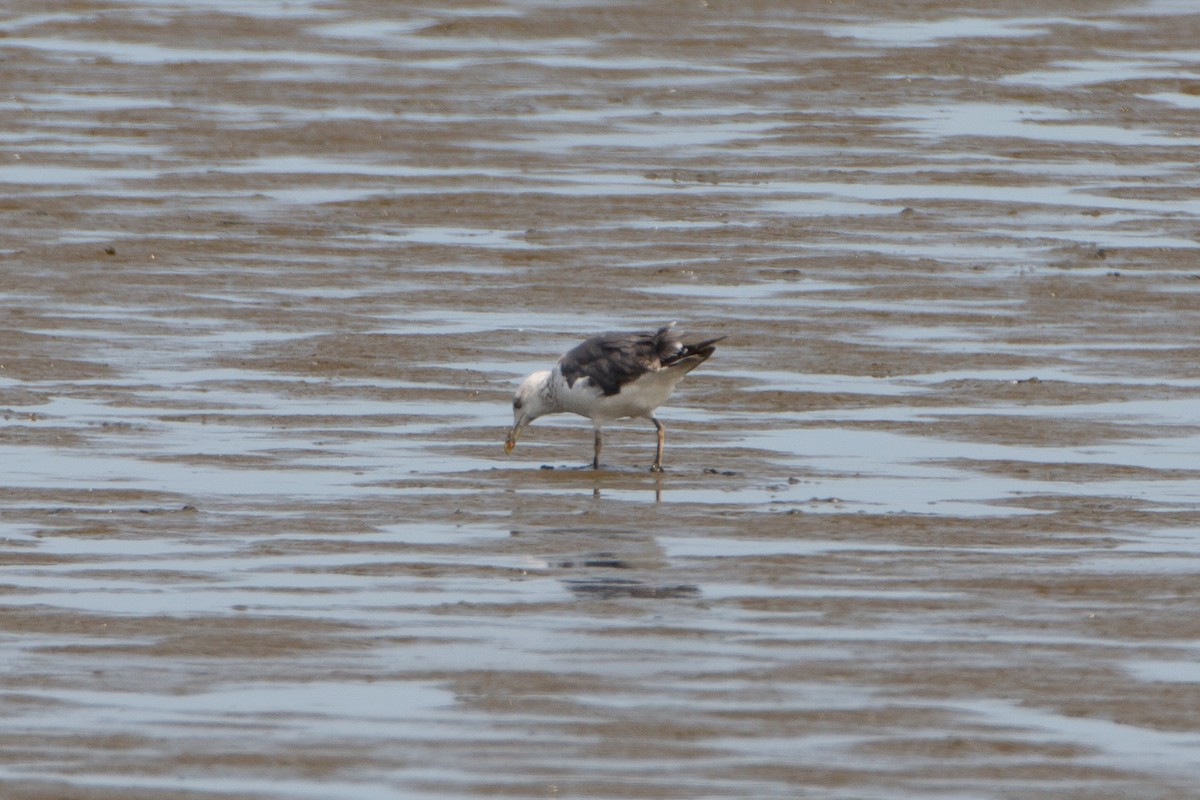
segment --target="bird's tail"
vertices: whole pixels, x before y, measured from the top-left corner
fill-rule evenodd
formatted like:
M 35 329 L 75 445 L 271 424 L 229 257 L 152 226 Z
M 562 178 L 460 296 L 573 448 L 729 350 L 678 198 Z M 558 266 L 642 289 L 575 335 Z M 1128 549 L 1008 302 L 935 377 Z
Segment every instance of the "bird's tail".
M 684 368 L 685 373 L 694 369 L 714 354 L 716 349 L 714 345 L 727 337 L 722 336 L 691 344 L 683 344 L 679 352 L 662 361 L 664 367 L 680 366 Z

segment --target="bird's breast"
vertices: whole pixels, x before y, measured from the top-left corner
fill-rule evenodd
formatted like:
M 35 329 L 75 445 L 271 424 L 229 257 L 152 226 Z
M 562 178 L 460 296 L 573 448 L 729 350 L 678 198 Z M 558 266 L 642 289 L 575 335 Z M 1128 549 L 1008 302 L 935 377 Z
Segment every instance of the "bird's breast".
M 663 370 L 645 374 L 637 379 L 623 385 L 617 394 L 607 396 L 587 378 L 579 380 L 571 387 L 560 387 L 560 399 L 563 403 L 564 410 L 587 417 L 599 424 L 624 417 L 650 417 L 656 408 L 666 402 L 681 375 Z

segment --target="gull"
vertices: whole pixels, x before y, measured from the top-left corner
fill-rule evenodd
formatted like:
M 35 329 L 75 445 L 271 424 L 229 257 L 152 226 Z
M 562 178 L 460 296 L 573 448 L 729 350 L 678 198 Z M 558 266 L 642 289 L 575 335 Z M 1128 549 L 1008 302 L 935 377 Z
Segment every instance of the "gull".
M 511 453 L 524 429 L 537 418 L 549 414 L 569 412 L 590 418 L 594 427 L 594 448 L 593 469 L 599 469 L 603 425 L 619 418 L 644 418 L 653 423 L 657 431 L 657 449 L 651 472 L 661 472 L 666 429 L 653 412 L 668 399 L 677 382 L 715 353 L 714 345 L 726 337 L 713 338 L 686 345 L 672 332 L 675 322 L 652 333 L 610 332 L 591 337 L 562 355 L 552 369 L 531 373 L 514 393 L 513 406 L 514 423 L 505 440 L 505 453 Z

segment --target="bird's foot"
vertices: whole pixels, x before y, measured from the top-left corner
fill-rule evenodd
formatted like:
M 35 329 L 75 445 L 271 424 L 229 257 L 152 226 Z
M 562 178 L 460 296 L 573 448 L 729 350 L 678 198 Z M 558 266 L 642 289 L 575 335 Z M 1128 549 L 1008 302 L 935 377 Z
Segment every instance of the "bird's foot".
M 653 473 L 663 473 L 664 469 L 661 463 L 653 463 L 650 468 L 649 471 Z

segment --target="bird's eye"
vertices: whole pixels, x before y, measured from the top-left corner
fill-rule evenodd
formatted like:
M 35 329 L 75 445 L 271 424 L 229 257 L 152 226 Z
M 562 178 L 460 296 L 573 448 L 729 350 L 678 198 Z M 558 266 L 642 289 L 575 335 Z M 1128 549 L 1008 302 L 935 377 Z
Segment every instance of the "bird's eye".
M 513 406 L 514 410 L 520 410 L 523 405 L 522 401 L 519 399 L 514 399 Z

